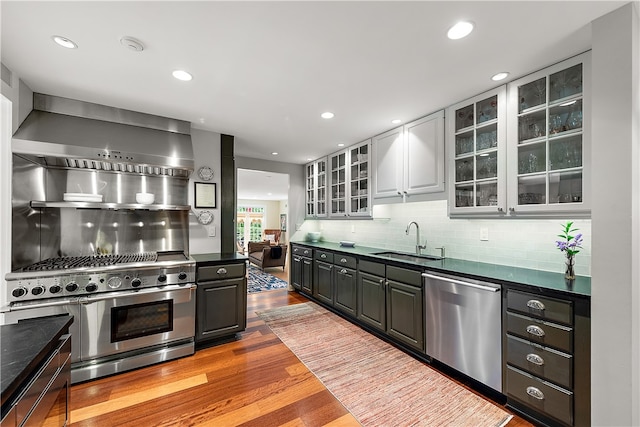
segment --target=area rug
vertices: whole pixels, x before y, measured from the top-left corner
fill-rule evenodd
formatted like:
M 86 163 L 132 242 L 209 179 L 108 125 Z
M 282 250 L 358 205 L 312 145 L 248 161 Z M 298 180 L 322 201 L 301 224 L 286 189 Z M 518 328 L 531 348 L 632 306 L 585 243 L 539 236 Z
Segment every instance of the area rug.
M 502 409 L 450 380 L 430 367 L 314 303 L 309 302 L 258 312 L 259 316 L 283 342 L 323 383 L 363 426 L 489 426 L 494 427 L 506 425 L 512 416 Z
M 252 265 L 249 265 L 248 272 L 248 281 L 247 285 L 248 289 L 248 293 L 252 293 L 271 290 L 287 288 L 289 283 L 265 272 L 260 269 Z

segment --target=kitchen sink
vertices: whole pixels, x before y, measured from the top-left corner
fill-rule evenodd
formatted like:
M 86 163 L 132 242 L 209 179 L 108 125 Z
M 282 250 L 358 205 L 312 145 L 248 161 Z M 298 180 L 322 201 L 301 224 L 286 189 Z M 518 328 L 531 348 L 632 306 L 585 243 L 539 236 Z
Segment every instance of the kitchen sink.
M 414 262 L 431 261 L 442 260 L 442 257 L 429 255 L 421 255 L 398 252 L 386 251 L 388 252 L 383 252 L 373 253 L 372 255 L 387 257 L 393 259 L 403 260 L 405 261 Z

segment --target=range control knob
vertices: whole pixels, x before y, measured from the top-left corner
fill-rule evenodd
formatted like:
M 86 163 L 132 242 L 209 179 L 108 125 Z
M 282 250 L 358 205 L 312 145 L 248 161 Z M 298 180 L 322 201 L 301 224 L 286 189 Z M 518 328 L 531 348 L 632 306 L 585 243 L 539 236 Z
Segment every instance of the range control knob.
M 122 283 L 122 280 L 119 278 L 121 277 L 112 277 L 108 279 L 107 282 L 108 287 L 112 289 L 116 289 L 120 287 Z
M 87 292 L 95 292 L 98 288 L 98 287 L 95 283 L 91 282 L 86 285 L 85 290 Z
M 139 287 L 142 283 L 141 279 L 139 278 L 135 278 L 131 280 L 131 285 L 134 289 L 135 288 Z
M 167 278 L 168 277 L 164 274 L 162 274 L 158 276 L 158 281 L 162 283 L 162 282 L 166 282 Z
M 15 288 L 12 292 L 12 296 L 18 298 L 23 296 L 27 294 L 28 290 L 24 287 L 20 286 L 22 287 Z
M 33 288 L 32 287 L 31 293 L 36 296 L 39 295 L 43 294 L 46 290 L 46 289 L 44 286 L 40 285 Z
M 66 291 L 71 292 L 77 291 L 78 287 L 77 283 L 72 281 L 72 282 L 67 283 L 67 284 L 65 287 Z
M 62 289 L 60 285 L 54 285 L 49 288 L 49 292 L 53 294 L 57 294 L 57 293 L 61 292 Z
M 187 278 L 187 274 L 184 272 L 180 272 L 178 276 L 179 280 L 185 280 Z

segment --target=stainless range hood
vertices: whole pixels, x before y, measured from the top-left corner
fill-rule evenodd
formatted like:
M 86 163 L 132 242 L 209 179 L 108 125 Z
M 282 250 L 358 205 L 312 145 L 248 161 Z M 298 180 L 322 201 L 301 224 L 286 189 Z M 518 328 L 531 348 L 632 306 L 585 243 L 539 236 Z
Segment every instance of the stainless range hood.
M 187 178 L 194 169 L 193 149 L 190 134 L 190 123 L 183 121 L 64 98 L 34 93 L 34 108 L 12 138 L 12 152 L 28 160 L 50 167 L 90 169 L 150 175 L 160 175 Z

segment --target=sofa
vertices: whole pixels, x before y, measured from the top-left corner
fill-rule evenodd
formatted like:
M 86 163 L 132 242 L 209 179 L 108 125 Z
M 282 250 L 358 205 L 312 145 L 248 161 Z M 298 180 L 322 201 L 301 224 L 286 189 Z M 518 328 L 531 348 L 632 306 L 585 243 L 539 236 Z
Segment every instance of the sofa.
M 248 253 L 249 261 L 259 267 L 264 271 L 265 268 L 280 267 L 284 270 L 285 266 L 287 247 L 286 245 L 271 245 L 269 241 L 262 242 L 248 242 Z

